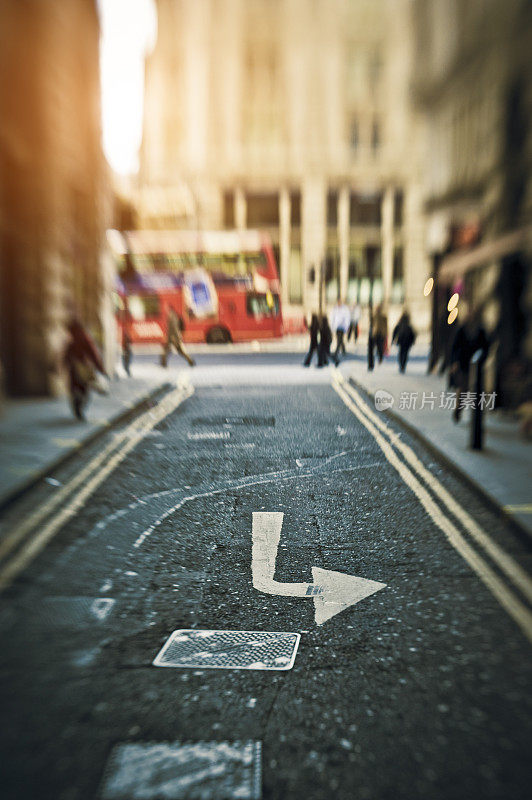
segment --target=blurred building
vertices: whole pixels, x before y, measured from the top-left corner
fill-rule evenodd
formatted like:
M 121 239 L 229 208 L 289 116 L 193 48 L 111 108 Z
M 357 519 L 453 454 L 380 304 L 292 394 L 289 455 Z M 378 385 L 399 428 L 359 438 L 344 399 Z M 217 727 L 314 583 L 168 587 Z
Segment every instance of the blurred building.
M 106 341 L 105 326 L 111 319 L 109 312 L 111 274 L 104 270 L 103 248 L 107 194 L 107 172 L 101 149 L 99 64 L 99 23 L 95 0 L 0 0 L 0 356 L 5 390 L 12 395 L 51 394 L 60 388 L 60 373 L 56 369 L 64 338 L 64 320 L 74 310 L 102 344 Z
M 447 304 L 451 295 L 457 291 L 493 335 L 491 378 L 502 405 L 514 405 L 532 396 L 530 381 L 532 358 L 532 287 L 530 277 L 532 238 L 532 4 L 526 0 L 415 0 L 412 11 L 416 34 L 414 93 L 427 122 L 428 142 L 424 172 L 426 177 L 425 206 L 428 216 L 428 248 L 432 257 L 435 279 L 433 326 L 433 361 L 443 356 L 457 322 L 449 326 Z
M 263 228 L 269 230 L 278 256 L 285 313 L 316 310 L 321 300 L 332 305 L 338 295 L 367 304 L 372 277 L 374 303 L 382 299 L 392 305 L 392 319 L 406 300 L 419 327 L 428 324 L 428 304 L 422 295 L 428 267 L 425 257 L 419 160 L 419 127 L 408 103 L 412 34 L 408 0 L 158 0 L 159 39 L 146 67 L 145 121 L 138 200 L 141 227 Z M 320 273 L 325 281 L 320 293 Z

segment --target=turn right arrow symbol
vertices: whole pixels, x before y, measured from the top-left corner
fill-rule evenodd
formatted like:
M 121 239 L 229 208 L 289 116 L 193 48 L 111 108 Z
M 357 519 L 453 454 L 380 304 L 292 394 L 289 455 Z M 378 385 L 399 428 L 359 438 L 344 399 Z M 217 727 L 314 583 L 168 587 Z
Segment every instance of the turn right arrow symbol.
M 275 564 L 280 538 L 284 514 L 280 512 L 254 512 L 252 524 L 252 575 L 254 588 L 266 594 L 307 598 L 314 599 L 316 625 L 320 625 L 342 611 L 384 588 L 386 584 L 334 571 L 313 567 L 312 572 L 314 583 L 283 583 L 274 580 Z

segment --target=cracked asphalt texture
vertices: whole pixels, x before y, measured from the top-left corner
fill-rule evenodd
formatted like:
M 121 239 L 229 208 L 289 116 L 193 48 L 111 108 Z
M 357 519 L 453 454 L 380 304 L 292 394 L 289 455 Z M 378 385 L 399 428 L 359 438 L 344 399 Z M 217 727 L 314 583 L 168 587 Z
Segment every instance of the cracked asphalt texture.
M 125 742 L 262 741 L 263 799 L 438 800 L 529 798 L 531 763 L 530 643 L 441 533 L 366 430 L 332 390 L 329 370 L 302 369 L 299 355 L 256 354 L 244 356 L 200 356 L 190 376 L 196 392 L 138 445 L 0 599 L 1 704 L 0 783 L 2 798 L 72 800 L 96 798 L 112 747 Z M 302 638 L 292 671 L 156 669 L 151 663 L 171 633 L 180 628 L 300 632 Z M 317 627 L 312 599 L 269 596 L 256 591 L 251 584 L 251 525 L 252 511 L 285 512 L 275 577 L 279 581 L 312 581 L 311 567 L 317 566 L 386 583 L 387 587 Z M 499 544 L 530 569 L 530 545 L 404 431 L 402 436 L 437 477 Z M 4 528 L 54 491 L 41 486 L 9 512 Z M 96 597 L 115 601 L 102 621 L 86 610 Z M 53 476 L 63 481 L 79 466 L 79 460 Z M 135 548 L 139 535 L 151 533 Z

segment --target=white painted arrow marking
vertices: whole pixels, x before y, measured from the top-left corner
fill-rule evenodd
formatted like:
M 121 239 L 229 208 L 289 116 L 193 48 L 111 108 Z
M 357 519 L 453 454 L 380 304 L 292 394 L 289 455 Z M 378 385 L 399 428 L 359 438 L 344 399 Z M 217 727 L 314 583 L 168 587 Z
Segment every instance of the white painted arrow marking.
M 312 568 L 314 584 L 302 583 L 282 583 L 274 580 L 276 557 L 279 544 L 284 514 L 280 512 L 252 512 L 252 575 L 254 588 L 263 593 L 274 595 L 311 598 L 314 600 L 316 625 L 320 625 L 345 609 L 384 588 L 386 584 L 317 567 Z

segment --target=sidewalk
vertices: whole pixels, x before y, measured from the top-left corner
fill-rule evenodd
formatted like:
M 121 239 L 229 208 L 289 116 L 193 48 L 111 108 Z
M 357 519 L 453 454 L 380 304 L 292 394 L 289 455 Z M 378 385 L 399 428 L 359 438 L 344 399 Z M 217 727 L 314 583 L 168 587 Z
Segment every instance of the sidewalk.
M 263 352 L 274 353 L 281 353 L 292 352 L 303 353 L 307 352 L 309 345 L 309 333 L 293 334 L 275 338 L 233 343 L 214 344 L 200 343 L 185 343 L 185 348 L 191 355 L 210 354 L 242 354 Z M 161 352 L 161 344 L 133 344 L 133 351 L 135 355 L 142 355 L 159 356 Z
M 111 381 L 109 395 L 103 396 L 93 394 L 87 410 L 87 422 L 81 423 L 74 418 L 66 398 L 6 400 L 0 419 L 0 507 L 40 479 L 53 478 L 53 471 L 61 462 L 112 424 L 127 416 L 135 408 L 162 390 L 172 377 L 159 370 L 138 365 L 132 378 L 122 377 Z
M 459 424 L 453 423 L 451 411 L 438 407 L 441 391 L 449 392 L 446 377 L 427 374 L 427 359 L 418 357 L 409 362 L 405 374 L 399 374 L 395 351 L 381 366 L 376 363 L 374 372 L 369 372 L 361 350 L 356 361 L 344 361 L 341 370 L 345 377 L 372 396 L 379 388 L 388 391 L 394 398 L 393 407 L 384 414 L 391 414 L 402 422 L 478 490 L 495 506 L 532 536 L 532 442 L 526 441 L 520 431 L 517 418 L 512 414 L 499 411 L 484 413 L 484 447 L 481 452 L 469 449 L 471 410 L 465 409 Z M 401 392 L 418 392 L 416 408 L 400 408 Z M 429 407 L 420 408 L 423 393 L 434 393 L 437 399 L 433 410 Z

